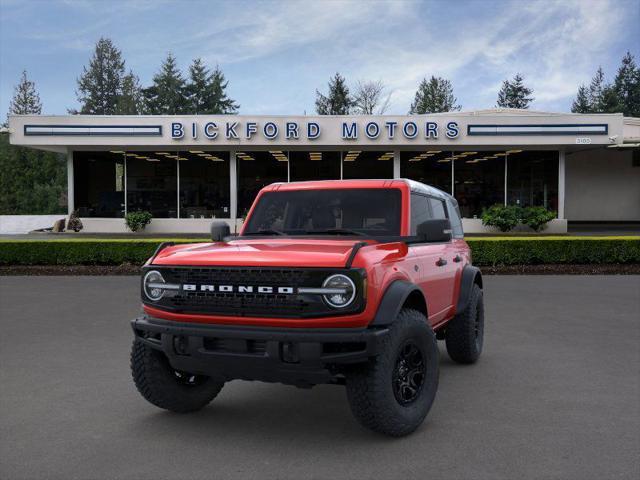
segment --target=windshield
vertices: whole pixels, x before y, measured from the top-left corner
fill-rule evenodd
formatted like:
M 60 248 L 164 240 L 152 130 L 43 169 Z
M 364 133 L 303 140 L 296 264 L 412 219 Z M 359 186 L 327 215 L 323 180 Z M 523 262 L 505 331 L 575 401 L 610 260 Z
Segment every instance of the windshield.
M 383 236 L 400 235 L 401 199 L 400 189 L 339 189 L 268 192 L 262 195 L 249 219 L 243 235 L 310 235 L 314 234 Z

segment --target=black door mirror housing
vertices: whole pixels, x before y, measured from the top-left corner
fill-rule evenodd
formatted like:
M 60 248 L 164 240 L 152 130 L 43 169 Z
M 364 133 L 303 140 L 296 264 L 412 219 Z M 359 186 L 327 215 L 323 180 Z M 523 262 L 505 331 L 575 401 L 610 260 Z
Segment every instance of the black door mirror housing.
M 230 236 L 230 228 L 227 222 L 220 220 L 216 220 L 211 223 L 210 231 L 212 241 L 217 242 L 224 241 L 224 238 Z
M 449 242 L 452 237 L 451 225 L 449 219 L 432 219 L 420 223 L 417 227 L 417 236 L 420 242 Z

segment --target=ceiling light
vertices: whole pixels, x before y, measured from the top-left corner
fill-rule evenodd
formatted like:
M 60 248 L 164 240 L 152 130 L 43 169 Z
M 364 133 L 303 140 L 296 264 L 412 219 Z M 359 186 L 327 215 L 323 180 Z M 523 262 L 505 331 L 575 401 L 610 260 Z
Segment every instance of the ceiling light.
M 201 151 L 189 151 L 189 153 L 197 154 L 201 154 L 205 152 Z
M 160 160 L 159 159 L 151 158 L 147 158 L 145 159 L 149 162 L 160 162 Z
M 110 153 L 117 154 L 123 154 L 126 152 L 122 151 L 110 151 Z
M 135 155 L 135 158 L 140 159 L 147 159 L 150 157 L 144 156 Z
M 167 156 L 171 154 L 167 152 L 166 152 L 153 152 L 157 155 L 162 155 Z
M 427 153 L 436 154 L 436 153 L 440 153 L 443 151 L 438 150 L 435 150 L 431 151 L 427 151 Z
M 451 161 L 449 158 L 447 158 L 443 159 L 437 160 L 438 163 L 447 163 Z
M 510 154 L 509 153 L 513 154 L 515 153 L 519 153 L 523 151 L 521 150 L 510 150 L 506 152 L 506 153 Z

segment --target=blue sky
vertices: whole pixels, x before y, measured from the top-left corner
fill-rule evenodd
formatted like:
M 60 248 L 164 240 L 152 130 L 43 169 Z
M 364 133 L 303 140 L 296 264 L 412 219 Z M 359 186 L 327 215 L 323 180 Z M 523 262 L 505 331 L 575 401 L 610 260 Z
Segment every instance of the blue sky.
M 127 64 L 147 85 L 169 50 L 175 55 L 184 71 L 193 58 L 201 57 L 210 65 L 220 64 L 229 81 L 229 95 L 241 104 L 241 114 L 313 114 L 316 87 L 325 92 L 328 78 L 338 70 L 352 85 L 358 80 L 383 80 L 391 94 L 389 113 L 406 114 L 420 79 L 433 75 L 450 78 L 462 109 L 494 107 L 501 80 L 520 72 L 534 90 L 535 110 L 568 111 L 579 83 L 587 83 L 600 64 L 611 80 L 625 52 L 630 49 L 640 64 L 640 0 L 484 1 L 290 1 L 242 2 L 136 0 L 0 0 L 0 116 L 4 117 L 15 85 L 23 68 L 36 83 L 46 114 L 63 114 L 77 105 L 75 93 L 76 79 L 89 60 L 96 40 L 103 36 L 110 37 L 122 51 Z

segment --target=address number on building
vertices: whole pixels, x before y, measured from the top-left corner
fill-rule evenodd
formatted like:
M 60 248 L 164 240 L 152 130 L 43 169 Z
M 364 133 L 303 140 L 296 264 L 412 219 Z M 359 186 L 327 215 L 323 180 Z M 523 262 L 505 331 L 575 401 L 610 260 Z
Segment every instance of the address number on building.
M 592 143 L 592 139 L 588 137 L 577 137 L 575 143 L 578 144 L 590 144 Z

